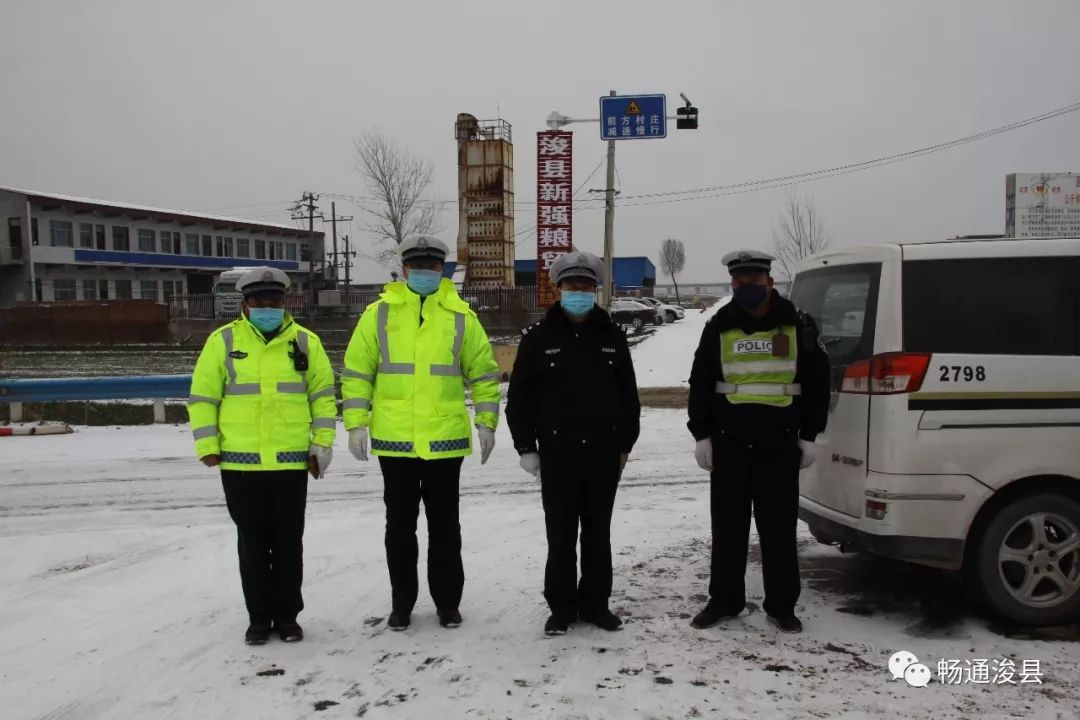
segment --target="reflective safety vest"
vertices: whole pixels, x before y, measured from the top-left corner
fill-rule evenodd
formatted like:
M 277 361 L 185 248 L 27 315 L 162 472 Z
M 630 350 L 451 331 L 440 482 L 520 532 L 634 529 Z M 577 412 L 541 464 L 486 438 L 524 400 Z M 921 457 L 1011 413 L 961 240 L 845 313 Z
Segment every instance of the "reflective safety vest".
M 792 404 L 794 395 L 800 395 L 800 386 L 794 383 L 797 363 L 797 331 L 795 325 L 783 325 L 776 329 L 748 334 L 737 328 L 720 333 L 721 356 L 724 381 L 716 384 L 716 392 L 724 395 L 731 404 L 759 404 L 786 408 Z
M 378 301 L 368 306 L 358 322 L 346 352 L 342 377 L 343 417 L 346 429 L 369 426 L 372 453 L 376 455 L 436 459 L 467 456 L 472 450 L 472 429 L 465 400 L 465 389 L 468 384 L 474 404 L 476 424 L 495 429 L 499 419 L 500 373 L 487 336 L 471 308 L 459 297 L 452 282 L 445 278 L 436 292 L 423 301 L 402 282 L 389 283 Z
M 318 336 L 297 324 L 287 313 L 282 328 L 270 341 L 244 316 L 212 332 L 202 350 L 193 373 L 188 409 L 198 457 L 221 455 L 221 468 L 233 470 L 271 470 L 304 469 L 308 467 L 309 449 L 312 443 L 328 447 L 334 444 L 337 411 L 333 369 Z M 307 370 L 297 370 L 293 354 L 307 355 Z

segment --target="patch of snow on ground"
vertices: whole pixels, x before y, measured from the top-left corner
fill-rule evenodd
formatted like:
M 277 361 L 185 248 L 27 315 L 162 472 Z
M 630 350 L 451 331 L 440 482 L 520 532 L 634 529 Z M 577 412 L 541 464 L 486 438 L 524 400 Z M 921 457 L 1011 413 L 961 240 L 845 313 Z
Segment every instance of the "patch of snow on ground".
M 706 601 L 709 566 L 709 482 L 694 464 L 682 410 L 645 410 L 641 441 L 630 459 L 617 498 L 612 527 L 615 573 L 612 606 L 627 622 L 621 633 L 576 625 L 566 637 L 545 640 L 541 632 L 547 613 L 541 594 L 546 544 L 538 484 L 520 470 L 505 426 L 489 464 L 468 457 L 462 475 L 462 521 L 466 575 L 462 628 L 440 629 L 424 589 L 408 632 L 388 632 L 389 587 L 384 557 L 382 483 L 377 464 L 353 461 L 341 432 L 328 478 L 310 482 L 305 545 L 305 642 L 250 648 L 241 643 L 246 621 L 236 564 L 235 531 L 224 507 L 219 476 L 195 462 L 187 426 L 84 428 L 69 436 L 0 439 L 0 637 L 0 705 L 6 718 L 52 718 L 651 718 L 1078 717 L 1080 642 L 995 629 L 969 606 L 955 578 L 937 571 L 848 554 L 815 544 L 800 524 L 805 634 L 781 635 L 764 621 L 757 535 L 752 536 L 747 585 L 751 610 L 709 631 L 693 630 L 688 620 Z M 887 659 L 898 650 L 912 651 L 935 672 L 938 659 L 1011 658 L 1041 660 L 1042 684 L 911 687 L 890 677 Z M 424 578 L 426 531 L 420 514 L 420 578 Z
M 654 334 L 633 348 L 632 357 L 639 387 L 687 387 L 695 351 L 705 324 L 731 297 L 725 297 L 705 311 L 688 310 L 684 319 L 655 328 Z

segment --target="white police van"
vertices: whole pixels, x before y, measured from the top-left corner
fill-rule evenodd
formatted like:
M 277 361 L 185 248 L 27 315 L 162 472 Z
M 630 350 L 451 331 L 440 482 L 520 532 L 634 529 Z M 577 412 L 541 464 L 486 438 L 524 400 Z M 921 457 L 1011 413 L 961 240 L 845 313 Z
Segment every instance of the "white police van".
M 834 370 L 828 427 L 819 440 L 819 461 L 801 476 L 800 516 L 819 541 L 932 566 L 965 571 L 967 585 L 994 611 L 1020 624 L 1054 624 L 1080 615 L 1080 239 L 1008 239 L 977 237 L 940 242 L 839 248 L 812 256 L 800 265 L 790 295 L 798 307 L 816 318 Z

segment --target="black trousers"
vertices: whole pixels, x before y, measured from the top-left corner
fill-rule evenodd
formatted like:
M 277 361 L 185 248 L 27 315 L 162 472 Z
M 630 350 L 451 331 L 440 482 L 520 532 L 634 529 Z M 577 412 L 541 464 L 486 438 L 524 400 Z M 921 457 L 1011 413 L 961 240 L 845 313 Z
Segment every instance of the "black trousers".
M 308 474 L 303 470 L 265 471 L 239 471 L 222 469 L 221 474 L 228 510 L 237 528 L 239 564 L 242 586 L 250 623 L 293 622 L 304 606 L 301 591 L 303 571 L 303 542 Z
M 620 452 L 616 449 L 600 449 L 581 451 L 541 448 L 541 483 L 548 549 L 544 588 L 544 594 L 553 615 L 573 619 L 578 613 L 607 608 L 612 588 L 612 559 L 610 537 L 610 526 L 619 477 Z M 581 577 L 578 583 L 577 543 L 579 522 L 581 530 Z
M 714 442 L 714 470 L 711 477 L 712 554 L 710 596 L 726 610 L 736 612 L 745 606 L 745 577 L 751 506 L 759 536 L 765 588 L 764 610 L 772 616 L 792 615 L 800 593 L 800 583 L 796 536 L 798 512 L 798 480 L 800 453 L 797 446 L 778 450 L 735 448 Z
M 437 609 L 448 610 L 457 609 L 461 600 L 464 582 L 464 573 L 461 555 L 462 544 L 459 517 L 459 481 L 463 458 L 424 460 L 416 458 L 379 457 L 384 479 L 384 501 L 386 508 L 386 524 L 385 543 L 392 590 L 392 606 L 396 611 L 411 612 L 417 600 L 419 587 L 417 574 L 418 546 L 416 532 L 419 504 L 423 500 L 428 527 L 428 586 Z

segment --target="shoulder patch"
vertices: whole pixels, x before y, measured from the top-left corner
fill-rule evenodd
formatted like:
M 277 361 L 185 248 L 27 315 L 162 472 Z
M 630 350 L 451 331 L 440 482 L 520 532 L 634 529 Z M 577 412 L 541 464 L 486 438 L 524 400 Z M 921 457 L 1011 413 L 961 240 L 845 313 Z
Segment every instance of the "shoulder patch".
M 522 336 L 524 336 L 541 325 L 542 321 L 538 321 L 524 328 L 521 331 Z

